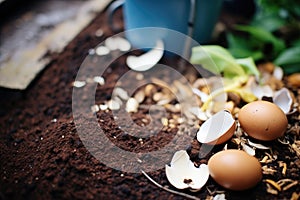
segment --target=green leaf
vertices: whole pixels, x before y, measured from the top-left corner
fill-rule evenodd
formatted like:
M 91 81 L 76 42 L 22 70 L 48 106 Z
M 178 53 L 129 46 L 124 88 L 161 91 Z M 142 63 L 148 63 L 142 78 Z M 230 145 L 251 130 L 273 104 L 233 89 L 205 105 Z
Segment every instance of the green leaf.
M 275 64 L 282 67 L 285 73 L 288 74 L 298 72 L 300 72 L 300 46 L 296 46 L 288 49 L 282 52 L 274 61 Z
M 286 20 L 285 20 L 278 15 L 278 12 L 275 12 L 271 13 L 264 13 L 260 15 L 256 15 L 254 19 L 251 23 L 252 26 L 259 27 L 264 29 L 267 31 L 272 32 L 278 30 L 278 29 L 286 24 Z
M 285 45 L 284 41 L 276 37 L 268 31 L 262 28 L 251 26 L 247 26 L 237 25 L 236 28 L 238 30 L 246 32 L 256 39 L 256 42 L 271 43 L 273 46 L 275 54 L 277 54 L 282 51 L 285 47 Z
M 200 64 L 206 69 L 216 74 L 224 73 L 224 77 L 225 77 L 229 78 L 238 75 L 242 76 L 246 75 L 242 67 L 236 62 L 235 58 L 231 55 L 229 51 L 224 48 L 220 46 L 214 45 L 203 45 L 205 46 L 200 46 L 192 48 L 192 53 L 191 58 L 190 60 L 192 64 Z
M 240 64 L 244 69 L 246 73 L 250 75 L 251 74 L 256 75 L 254 76 L 259 77 L 260 74 L 256 66 L 252 57 L 247 57 L 249 58 L 236 59 L 236 62 Z
M 300 66 L 300 46 L 296 46 L 298 47 L 294 47 L 287 49 L 280 54 L 274 61 L 275 64 L 281 66 L 279 65 L 295 64 L 299 64 L 299 68 Z

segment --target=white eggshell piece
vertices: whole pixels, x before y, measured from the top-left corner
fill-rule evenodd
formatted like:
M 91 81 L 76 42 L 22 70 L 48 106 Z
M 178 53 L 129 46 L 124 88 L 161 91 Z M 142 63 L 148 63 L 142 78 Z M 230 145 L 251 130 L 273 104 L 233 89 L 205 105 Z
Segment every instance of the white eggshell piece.
M 219 138 L 226 133 L 232 127 L 235 122 L 234 118 L 232 116 L 229 112 L 222 110 L 215 114 L 202 124 L 202 125 L 197 133 L 197 140 L 201 143 L 208 143 L 213 141 Z
M 134 113 L 138 111 L 139 104 L 137 100 L 134 98 L 129 98 L 126 104 L 126 110 L 128 113 L 133 112 L 134 112 Z
M 150 69 L 157 64 L 162 57 L 164 53 L 164 45 L 162 40 L 158 40 L 155 47 L 147 52 L 139 56 L 134 56 L 132 55 L 127 57 L 126 62 L 126 63 L 130 69 L 137 71 L 146 71 Z
M 289 112 L 291 109 L 293 101 L 288 89 L 287 88 L 283 88 L 278 91 L 276 91 L 273 98 L 273 102 L 279 107 L 280 107 L 282 111 L 286 114 L 289 113 Z
M 167 178 L 171 184 L 175 187 L 179 189 L 182 189 L 189 188 L 197 190 L 201 189 L 206 183 L 209 177 L 209 175 L 208 166 L 204 164 L 201 164 L 199 168 L 195 167 L 194 165 L 189 158 L 188 154 L 183 150 L 176 152 L 173 157 L 171 162 L 171 166 L 166 165 L 166 174 Z M 187 183 L 186 180 L 190 180 Z

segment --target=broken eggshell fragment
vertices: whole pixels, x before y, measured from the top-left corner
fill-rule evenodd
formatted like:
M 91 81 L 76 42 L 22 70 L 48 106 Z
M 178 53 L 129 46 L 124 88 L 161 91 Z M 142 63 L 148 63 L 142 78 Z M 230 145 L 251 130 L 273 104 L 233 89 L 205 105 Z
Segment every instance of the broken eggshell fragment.
M 283 88 L 275 92 L 273 99 L 273 101 L 277 106 L 281 108 L 284 113 L 287 114 L 289 113 L 292 107 L 293 101 L 293 100 L 288 89 L 287 88 Z
M 178 189 L 181 189 L 190 188 L 194 190 L 200 190 L 206 183 L 209 177 L 209 175 L 208 166 L 205 164 L 201 164 L 199 168 L 194 166 L 193 162 L 190 160 L 189 156 L 185 150 L 180 150 L 175 153 L 171 161 L 171 162 L 170 166 L 166 165 L 165 169 L 167 178 L 170 183 L 175 187 Z
M 202 125 L 197 133 L 197 140 L 201 143 L 210 144 L 212 145 L 217 144 L 215 145 L 221 144 L 229 140 L 233 135 L 235 131 L 236 125 L 235 121 L 231 113 L 225 110 L 222 110 L 212 116 L 202 124 Z
M 164 53 L 164 44 L 162 40 L 158 40 L 155 47 L 147 52 L 139 56 L 135 56 L 131 55 L 127 57 L 126 62 L 126 63 L 130 69 L 137 71 L 146 71 L 150 69 L 157 64 L 162 57 Z

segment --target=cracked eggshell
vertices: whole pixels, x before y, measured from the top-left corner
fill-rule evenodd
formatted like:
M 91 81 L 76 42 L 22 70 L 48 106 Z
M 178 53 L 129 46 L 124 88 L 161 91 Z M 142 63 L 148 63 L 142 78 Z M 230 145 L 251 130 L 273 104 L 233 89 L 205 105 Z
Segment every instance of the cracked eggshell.
M 234 133 L 236 128 L 236 124 L 234 119 L 230 112 L 226 111 L 227 110 L 222 110 L 215 114 L 203 123 L 197 133 L 197 140 L 201 143 L 210 144 L 212 145 L 217 144 L 215 145 L 221 144 L 227 141 L 232 137 Z
M 260 140 L 265 141 L 270 141 L 276 139 L 280 137 L 285 133 L 288 123 L 287 118 L 285 114 L 278 106 L 273 103 L 266 101 L 256 101 L 247 104 L 241 108 L 238 115 L 238 119 L 241 127 L 250 137 Z
M 282 109 L 282 111 L 286 114 L 288 114 L 292 108 L 293 100 L 288 89 L 287 88 L 283 88 L 278 91 L 276 91 L 273 98 L 273 102 Z
M 245 190 L 254 187 L 262 178 L 262 174 L 261 165 L 257 159 L 243 151 L 239 150 L 231 149 L 232 150 L 227 150 L 219 152 L 215 154 L 208 160 L 208 164 L 209 172 L 211 176 L 217 183 L 225 188 L 232 190 L 240 191 L 241 190 Z
M 164 52 L 164 44 L 162 40 L 158 40 L 155 47 L 147 52 L 139 56 L 135 56 L 131 55 L 127 57 L 126 62 L 127 66 L 131 69 L 137 71 L 146 71 L 150 69 L 158 63 L 163 56 Z
M 172 158 L 170 166 L 166 165 L 165 169 L 167 178 L 170 183 L 175 187 L 178 189 L 182 189 L 189 188 L 196 190 L 200 190 L 206 183 L 209 177 L 209 175 L 208 166 L 205 164 L 201 164 L 199 168 L 195 167 L 193 163 L 190 159 L 186 151 L 182 150 L 181 151 L 177 151 Z

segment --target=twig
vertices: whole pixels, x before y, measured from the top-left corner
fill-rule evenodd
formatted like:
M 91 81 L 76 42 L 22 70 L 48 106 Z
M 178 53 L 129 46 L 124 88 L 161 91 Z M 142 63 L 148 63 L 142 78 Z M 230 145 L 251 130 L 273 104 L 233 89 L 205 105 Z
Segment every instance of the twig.
M 161 185 L 152 179 L 147 173 L 142 170 L 141 171 L 145 177 L 151 181 L 152 183 L 158 187 L 171 193 L 183 196 L 187 198 L 196 200 L 200 200 L 200 198 L 187 194 L 175 191 Z

